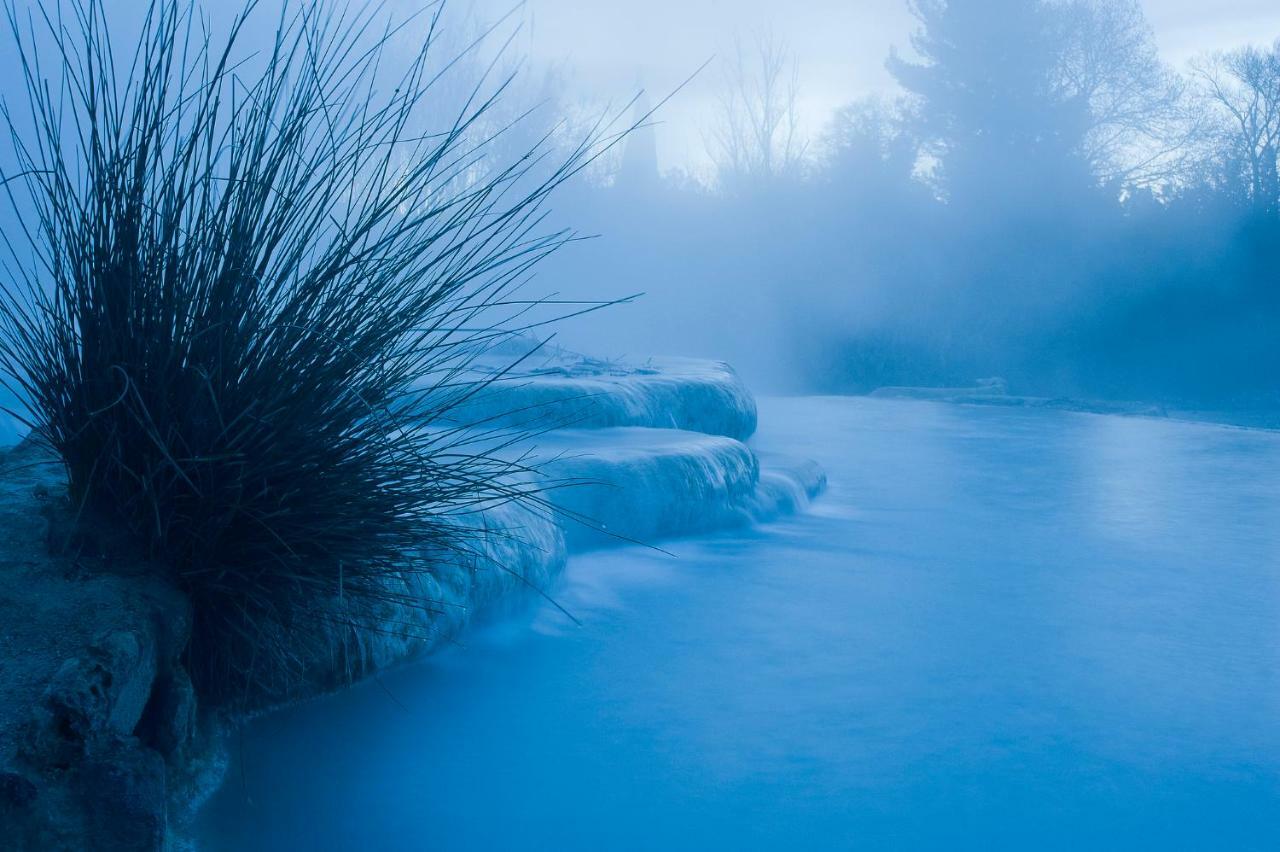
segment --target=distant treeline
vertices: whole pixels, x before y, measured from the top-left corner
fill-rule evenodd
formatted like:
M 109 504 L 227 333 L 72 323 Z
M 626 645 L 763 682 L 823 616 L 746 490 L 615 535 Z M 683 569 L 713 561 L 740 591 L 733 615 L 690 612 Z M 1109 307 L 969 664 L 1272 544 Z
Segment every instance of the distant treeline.
M 576 218 L 605 236 L 557 262 L 568 291 L 647 291 L 648 300 L 618 319 L 595 319 L 598 349 L 684 349 L 734 359 L 761 381 L 794 390 L 852 392 L 899 384 L 967 384 L 986 376 L 1004 376 L 1015 391 L 1230 405 L 1273 401 L 1280 369 L 1280 44 L 1206 55 L 1177 72 L 1161 62 L 1138 0 L 914 0 L 918 28 L 909 50 L 887 58 L 902 96 L 855 101 L 839 112 L 820 139 L 802 140 L 796 130 L 797 77 L 786 47 L 770 37 L 746 40 L 726 64 L 721 113 L 707 139 L 717 165 L 713 181 L 658 175 L 649 140 L 640 132 L 610 178 L 578 191 Z

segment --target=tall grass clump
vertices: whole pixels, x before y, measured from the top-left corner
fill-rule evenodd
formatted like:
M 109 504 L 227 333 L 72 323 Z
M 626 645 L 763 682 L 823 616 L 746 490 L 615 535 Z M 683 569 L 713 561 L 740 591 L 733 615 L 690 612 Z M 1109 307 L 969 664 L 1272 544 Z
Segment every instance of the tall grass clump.
M 200 693 L 218 703 L 286 697 L 306 675 L 308 658 L 339 636 L 383 629 L 387 605 L 431 606 L 398 592 L 408 574 L 430 575 L 435 566 L 414 553 L 466 550 L 467 526 L 458 517 L 487 503 L 528 496 L 513 476 L 521 463 L 475 447 L 467 432 L 431 426 L 478 388 L 464 375 L 477 354 L 515 328 L 528 303 L 512 296 L 533 264 L 570 238 L 542 227 L 546 196 L 592 157 L 600 132 L 552 158 L 548 134 L 511 162 L 493 162 L 494 141 L 514 131 L 496 110 L 510 77 L 482 79 L 461 98 L 435 97 L 453 60 L 437 61 L 439 8 L 419 18 L 424 34 L 394 77 L 388 71 L 406 30 L 380 27 L 373 11 L 348 12 L 343 4 L 289 3 L 279 17 L 245 8 L 216 47 L 187 0 L 150 0 L 136 48 L 115 52 L 104 0 L 67 0 L 52 10 L 7 15 L 23 70 L 28 104 L 4 106 L 15 156 L 1 179 L 15 215 L 6 231 L 0 359 L 34 431 L 64 461 L 75 511 L 123 530 L 189 594 L 195 620 L 187 659 Z M 272 34 L 264 50 L 242 51 L 249 27 Z

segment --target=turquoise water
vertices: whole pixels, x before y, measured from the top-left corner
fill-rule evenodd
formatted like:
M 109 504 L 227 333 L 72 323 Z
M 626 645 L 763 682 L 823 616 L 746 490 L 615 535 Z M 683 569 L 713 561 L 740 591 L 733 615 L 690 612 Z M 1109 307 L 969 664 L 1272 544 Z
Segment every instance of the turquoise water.
M 576 556 L 557 598 L 583 622 L 577 627 L 549 607 L 468 637 L 465 646 L 335 696 L 267 717 L 246 729 L 226 784 L 205 810 L 198 827 L 202 848 L 216 850 L 625 849 L 1280 849 L 1280 434 L 1157 420 L 859 399 L 763 400 L 759 448 L 813 456 L 827 468 L 831 489 L 806 515 L 751 530 L 665 544 L 671 555 L 635 548 Z

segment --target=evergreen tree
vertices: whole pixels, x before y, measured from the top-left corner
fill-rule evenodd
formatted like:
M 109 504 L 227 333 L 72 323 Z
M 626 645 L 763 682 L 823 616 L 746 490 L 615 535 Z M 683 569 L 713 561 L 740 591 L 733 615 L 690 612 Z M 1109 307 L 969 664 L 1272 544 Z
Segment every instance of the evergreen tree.
M 1089 104 L 1060 85 L 1059 62 L 1064 46 L 1053 8 L 1040 0 L 914 0 L 912 8 L 921 25 L 911 42 L 921 61 L 911 62 L 894 53 L 888 66 L 901 85 L 917 100 L 918 109 L 915 130 L 934 162 L 938 189 L 955 203 L 1031 209 L 1046 207 L 1045 200 L 1093 185 L 1084 151 L 1084 140 L 1089 128 Z

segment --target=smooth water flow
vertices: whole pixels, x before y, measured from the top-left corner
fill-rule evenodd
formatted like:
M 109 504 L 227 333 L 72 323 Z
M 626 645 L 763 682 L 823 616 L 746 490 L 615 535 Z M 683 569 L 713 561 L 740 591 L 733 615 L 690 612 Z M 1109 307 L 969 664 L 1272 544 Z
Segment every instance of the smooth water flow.
M 1149 419 L 857 399 L 764 400 L 757 448 L 814 456 L 828 471 L 831 490 L 805 515 L 761 528 L 663 545 L 675 556 L 633 547 L 575 557 L 558 599 L 584 623 L 577 627 L 550 608 L 468 638 L 467 646 L 324 700 L 272 715 L 246 729 L 227 782 L 200 819 L 202 847 L 217 850 L 996 848 L 1044 849 L 1280 849 L 1280 434 Z

